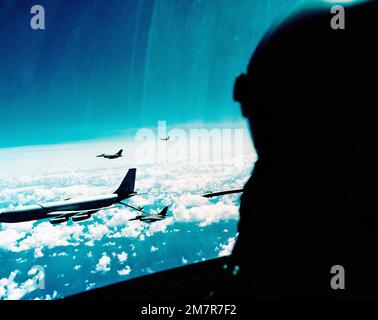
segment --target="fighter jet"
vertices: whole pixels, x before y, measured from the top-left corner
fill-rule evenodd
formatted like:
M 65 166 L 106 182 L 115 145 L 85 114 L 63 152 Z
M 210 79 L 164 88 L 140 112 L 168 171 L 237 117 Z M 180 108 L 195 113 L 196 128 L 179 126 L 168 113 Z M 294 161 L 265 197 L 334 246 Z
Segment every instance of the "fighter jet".
M 120 151 L 115 154 L 101 154 L 96 156 L 98 157 L 102 157 L 108 159 L 116 159 L 120 157 L 122 157 L 123 150 L 121 149 Z
M 169 136 L 165 138 L 160 138 L 160 140 L 164 141 L 168 141 L 170 138 L 170 136 Z
M 137 217 L 129 220 L 130 221 L 135 221 L 137 220 L 145 222 L 151 222 L 149 223 L 160 221 L 165 219 L 166 217 L 167 219 L 167 212 L 169 207 L 167 205 L 161 212 L 157 214 L 153 214 L 143 215 Z
M 43 203 L 24 207 L 19 209 L 7 210 L 0 213 L 0 223 L 14 223 L 46 219 L 50 219 L 50 224 L 58 224 L 66 222 L 70 219 L 74 222 L 85 220 L 91 218 L 91 216 L 100 210 L 113 207 L 118 204 L 125 205 L 134 209 L 139 210 L 122 202 L 122 201 L 137 195 L 134 189 L 135 186 L 136 168 L 129 170 L 118 189 L 113 194 L 84 198 L 71 199 L 59 202 Z

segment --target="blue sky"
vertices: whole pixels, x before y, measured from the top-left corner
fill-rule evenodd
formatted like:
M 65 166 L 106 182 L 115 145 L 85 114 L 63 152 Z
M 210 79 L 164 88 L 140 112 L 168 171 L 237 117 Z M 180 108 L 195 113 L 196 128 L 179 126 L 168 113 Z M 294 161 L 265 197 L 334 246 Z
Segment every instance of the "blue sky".
M 34 1 L 5 0 L 0 2 L 0 147 L 48 144 L 109 137 L 127 129 L 155 126 L 158 120 L 166 120 L 170 125 L 197 121 L 222 123 L 241 120 L 239 108 L 231 99 L 234 78 L 246 68 L 249 59 L 259 40 L 275 18 L 292 5 L 296 0 L 178 0 L 130 0 L 126 1 L 112 0 L 42 0 L 37 2 L 46 8 L 46 30 L 31 30 L 30 25 L 30 9 Z

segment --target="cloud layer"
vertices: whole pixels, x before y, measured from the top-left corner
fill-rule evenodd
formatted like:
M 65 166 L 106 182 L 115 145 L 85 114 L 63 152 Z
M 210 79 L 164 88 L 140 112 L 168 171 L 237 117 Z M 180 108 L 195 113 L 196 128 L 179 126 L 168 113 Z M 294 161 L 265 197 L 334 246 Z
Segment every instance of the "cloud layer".
M 186 163 L 187 164 L 145 165 L 138 167 L 136 189 L 141 192 L 148 194 L 130 199 L 129 204 L 136 206 L 143 206 L 149 213 L 156 213 L 166 206 L 170 206 L 167 219 L 151 224 L 147 224 L 137 221 L 128 222 L 137 214 L 128 208 L 120 207 L 100 211 L 89 220 L 78 223 L 66 223 L 52 226 L 48 221 L 39 221 L 16 224 L 0 224 L 0 299 L 53 299 L 123 280 L 128 277 L 135 277 L 153 272 L 230 254 L 234 245 L 238 218 L 239 195 L 230 195 L 215 199 L 205 199 L 199 195 L 207 192 L 242 187 L 249 175 L 254 157 L 244 157 L 235 161 L 204 164 Z M 38 203 L 61 200 L 75 196 L 85 196 L 110 193 L 114 191 L 127 171 L 124 167 L 108 167 L 84 171 L 71 169 L 32 175 L 23 175 L 0 182 L 0 203 L 3 209 Z M 27 275 L 32 265 L 38 264 L 46 267 L 46 288 L 43 292 L 35 286 L 37 278 Z

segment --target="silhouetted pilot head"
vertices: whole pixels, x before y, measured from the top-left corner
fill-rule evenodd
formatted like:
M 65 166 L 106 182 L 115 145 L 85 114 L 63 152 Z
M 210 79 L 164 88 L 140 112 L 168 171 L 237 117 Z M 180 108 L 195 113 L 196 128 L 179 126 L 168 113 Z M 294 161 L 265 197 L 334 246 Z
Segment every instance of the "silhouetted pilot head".
M 365 153 L 377 144 L 377 119 L 374 115 L 378 105 L 377 83 L 378 37 L 378 10 L 377 1 L 334 1 L 316 1 L 314 6 L 308 5 L 292 13 L 277 26 L 272 29 L 261 42 L 254 54 L 249 65 L 247 74 L 242 74 L 235 82 L 234 99 L 241 104 L 243 114 L 249 120 L 255 146 L 260 158 L 281 162 L 287 160 L 292 163 L 304 161 L 321 161 L 326 157 L 337 165 L 344 158 L 350 159 L 349 165 L 360 157 L 349 157 L 360 153 Z M 335 15 L 330 9 L 335 5 L 343 5 L 345 12 L 345 29 L 333 29 L 330 22 Z

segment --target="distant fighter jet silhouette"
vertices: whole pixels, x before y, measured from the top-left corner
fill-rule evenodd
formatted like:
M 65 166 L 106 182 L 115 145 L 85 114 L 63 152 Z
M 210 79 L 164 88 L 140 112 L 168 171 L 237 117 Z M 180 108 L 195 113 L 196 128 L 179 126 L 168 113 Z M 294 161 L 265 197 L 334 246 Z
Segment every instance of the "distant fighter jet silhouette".
M 164 141 L 168 141 L 170 138 L 170 136 L 166 137 L 168 138 L 160 138 L 160 140 Z
M 122 157 L 123 150 L 121 149 L 120 151 L 115 154 L 101 154 L 96 156 L 98 157 L 102 157 L 108 159 L 116 159 L 120 157 Z
M 166 218 L 167 218 L 167 212 L 169 207 L 167 205 L 161 212 L 157 214 L 153 214 L 143 215 L 137 217 L 129 220 L 130 221 L 135 221 L 137 220 L 145 222 L 155 222 L 163 220 Z

